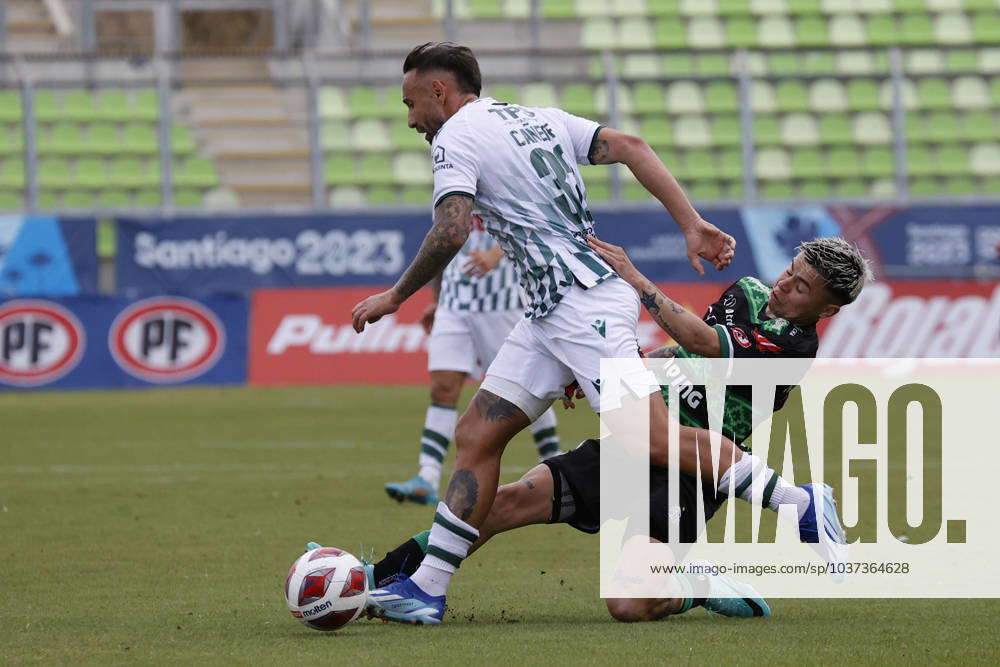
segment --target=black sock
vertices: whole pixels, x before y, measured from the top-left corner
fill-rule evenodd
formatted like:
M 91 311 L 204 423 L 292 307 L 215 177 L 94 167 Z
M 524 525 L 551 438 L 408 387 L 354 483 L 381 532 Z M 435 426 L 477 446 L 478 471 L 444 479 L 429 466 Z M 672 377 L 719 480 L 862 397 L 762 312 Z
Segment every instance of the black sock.
M 411 538 L 395 549 L 387 553 L 382 560 L 374 564 L 373 574 L 376 586 L 382 586 L 386 580 L 400 573 L 410 576 L 417 570 L 424 556 L 424 552 L 419 543 Z
M 707 598 L 692 598 L 692 602 L 691 606 L 692 608 L 700 606 L 703 606 Z

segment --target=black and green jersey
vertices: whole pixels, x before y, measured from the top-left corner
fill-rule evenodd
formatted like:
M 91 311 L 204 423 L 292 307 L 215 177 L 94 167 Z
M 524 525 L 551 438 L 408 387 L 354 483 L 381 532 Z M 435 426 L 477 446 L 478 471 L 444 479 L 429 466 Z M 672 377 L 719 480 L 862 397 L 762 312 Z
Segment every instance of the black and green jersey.
M 815 357 L 818 349 L 818 338 L 815 325 L 796 326 L 784 319 L 768 317 L 766 307 L 772 288 L 754 277 L 744 277 L 726 289 L 719 300 L 710 305 L 703 320 L 715 329 L 720 341 L 722 358 L 748 358 Z M 724 409 L 723 434 L 748 451 L 743 444 L 753 430 L 754 423 L 751 405 L 751 386 L 734 386 L 727 389 Z M 681 402 L 679 412 L 681 424 L 708 429 L 708 416 L 703 387 L 677 380 Z M 792 387 L 782 386 L 776 392 L 774 410 L 779 410 L 784 404 Z M 680 348 L 676 357 L 689 358 L 698 356 Z M 660 388 L 664 401 L 668 400 L 667 386 Z

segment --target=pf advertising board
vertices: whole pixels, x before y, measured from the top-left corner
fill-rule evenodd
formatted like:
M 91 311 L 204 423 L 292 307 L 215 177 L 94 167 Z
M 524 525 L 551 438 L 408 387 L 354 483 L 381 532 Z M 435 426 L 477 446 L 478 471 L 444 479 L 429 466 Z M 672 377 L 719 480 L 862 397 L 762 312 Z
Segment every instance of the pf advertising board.
M 111 298 L 17 299 L 0 302 L 0 389 L 56 388 L 60 389 L 159 386 L 196 383 L 215 384 L 244 383 L 246 376 L 246 350 L 247 300 L 242 297 L 226 297 L 201 300 L 167 296 L 138 300 Z

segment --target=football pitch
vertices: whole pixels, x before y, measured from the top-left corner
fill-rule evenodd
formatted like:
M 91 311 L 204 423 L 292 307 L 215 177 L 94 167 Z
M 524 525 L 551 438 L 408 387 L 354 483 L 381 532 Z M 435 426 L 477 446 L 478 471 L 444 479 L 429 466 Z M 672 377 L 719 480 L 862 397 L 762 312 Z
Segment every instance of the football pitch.
M 0 448 L 0 663 L 333 663 L 337 664 L 612 663 L 736 662 L 741 663 L 809 663 L 996 662 L 1000 647 L 994 626 L 1000 607 L 998 600 L 771 600 L 773 618 L 744 620 L 710 617 L 701 609 L 655 623 L 621 624 L 611 619 L 598 595 L 598 540 L 563 526 L 533 526 L 499 537 L 465 563 L 449 592 L 449 611 L 441 628 L 421 628 L 359 620 L 332 634 L 303 627 L 287 612 L 281 592 L 285 574 L 308 540 L 378 556 L 430 524 L 433 509 L 389 501 L 382 484 L 413 475 L 427 394 L 423 387 L 266 388 L 186 389 L 123 392 L 0 394 L 3 433 Z M 564 449 L 596 433 L 597 420 L 587 408 L 558 413 Z M 523 434 L 508 447 L 501 479 L 512 481 L 536 462 L 531 437 Z

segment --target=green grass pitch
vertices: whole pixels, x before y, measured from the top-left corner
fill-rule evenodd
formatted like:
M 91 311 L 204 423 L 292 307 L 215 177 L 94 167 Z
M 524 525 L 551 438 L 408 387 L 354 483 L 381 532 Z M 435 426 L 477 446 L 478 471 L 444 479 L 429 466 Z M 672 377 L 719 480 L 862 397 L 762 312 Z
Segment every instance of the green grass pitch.
M 464 564 L 450 591 L 450 614 L 440 628 L 417 628 L 360 620 L 333 634 L 302 627 L 285 609 L 281 590 L 286 570 L 310 539 L 359 553 L 373 548 L 379 555 L 430 523 L 430 508 L 398 505 L 384 495 L 382 484 L 413 475 L 426 398 L 425 388 L 347 387 L 343 388 L 199 389 L 0 395 L 0 664 L 39 662 L 67 664 L 137 662 L 142 663 L 513 664 L 729 662 L 804 663 L 995 662 L 1000 648 L 994 624 L 1000 608 L 996 600 L 772 600 L 773 618 L 756 620 L 714 619 L 700 609 L 656 623 L 624 625 L 611 620 L 597 594 L 598 541 L 564 526 L 533 526 L 499 538 Z M 597 419 L 585 408 L 559 415 L 563 445 L 573 444 L 595 432 Z M 530 437 L 522 435 L 510 446 L 504 460 L 503 480 L 514 480 L 536 460 Z

